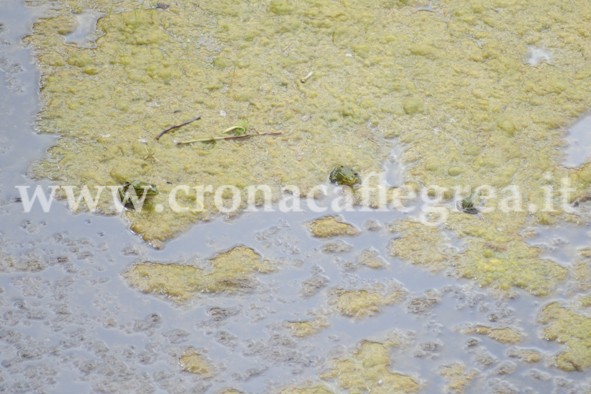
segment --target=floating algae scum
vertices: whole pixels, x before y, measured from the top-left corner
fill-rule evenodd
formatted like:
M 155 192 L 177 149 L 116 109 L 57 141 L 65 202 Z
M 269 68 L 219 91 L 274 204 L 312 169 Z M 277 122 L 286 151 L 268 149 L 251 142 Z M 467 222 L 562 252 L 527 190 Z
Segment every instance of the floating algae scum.
M 284 392 L 289 393 L 360 392 L 549 392 L 590 392 L 591 289 L 589 203 L 585 201 L 591 179 L 589 162 L 562 167 L 566 129 L 591 108 L 591 46 L 586 27 L 591 21 L 591 7 L 585 2 L 450 1 L 421 4 L 410 1 L 354 2 L 144 2 L 60 1 L 40 7 L 7 0 L 0 3 L 1 163 L 0 313 L 0 386 L 4 391 L 75 392 Z M 248 212 L 223 221 L 207 199 L 203 212 L 125 211 L 124 219 L 139 238 L 112 216 L 69 212 L 65 204 L 55 204 L 48 214 L 37 207 L 25 215 L 14 185 L 30 185 L 109 185 L 140 181 L 158 186 L 154 207 L 178 184 L 298 186 L 304 191 L 327 180 L 332 169 L 341 164 L 356 169 L 361 177 L 385 164 L 392 180 L 414 185 L 519 187 L 525 198 L 524 211 L 470 214 L 454 210 L 442 226 L 428 227 L 416 222 L 418 212 L 276 213 Z M 574 213 L 527 211 L 544 205 L 543 187 L 559 188 L 562 177 L 571 179 L 579 203 Z M 254 135 L 244 139 L 178 145 L 174 142 L 218 138 L 228 129 Z M 200 120 L 155 138 L 161 131 L 199 116 Z M 37 130 L 58 135 L 57 139 L 31 133 L 38 108 Z M 393 163 L 389 141 L 396 141 L 397 162 Z M 100 211 L 112 215 L 112 207 L 103 204 Z M 32 61 L 34 54 L 41 73 L 39 77 Z M 442 205 L 456 208 L 451 198 Z

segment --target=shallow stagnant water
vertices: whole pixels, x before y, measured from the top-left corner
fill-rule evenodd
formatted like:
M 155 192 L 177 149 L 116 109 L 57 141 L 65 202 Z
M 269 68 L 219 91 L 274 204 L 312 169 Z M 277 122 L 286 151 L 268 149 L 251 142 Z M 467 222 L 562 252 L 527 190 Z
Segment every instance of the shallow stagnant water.
M 560 344 L 543 340 L 536 319 L 542 305 L 570 297 L 568 281 L 550 298 L 538 298 L 520 291 L 514 299 L 504 299 L 465 280 L 459 280 L 442 273 L 434 274 L 389 256 L 387 224 L 405 216 L 399 213 L 344 213 L 345 220 L 364 230 L 359 236 L 341 240 L 352 246 L 339 253 L 326 252 L 327 241 L 312 238 L 304 224 L 319 214 L 246 213 L 231 221 L 218 220 L 196 226 L 157 251 L 126 229 L 123 220 L 84 213 L 75 216 L 60 202 L 48 214 L 37 210 L 24 215 L 14 185 L 37 185 L 25 175 L 32 161 L 41 159 L 55 138 L 35 134 L 34 121 L 38 108 L 38 75 L 31 51 L 19 42 L 44 9 L 24 7 L 19 1 L 3 0 L 0 4 L 0 92 L 0 254 L 5 270 L 0 276 L 0 392 L 218 392 L 231 388 L 254 393 L 278 391 L 282 387 L 316 380 L 332 357 L 350 353 L 361 339 L 382 339 L 393 331 L 405 338 L 404 345 L 391 350 L 392 369 L 419 379 L 426 393 L 443 391 L 444 381 L 438 371 L 441 366 L 461 361 L 478 375 L 467 387 L 468 392 L 535 392 L 578 393 L 590 389 L 588 374 L 562 372 L 551 365 L 551 356 L 564 349 Z M 237 295 L 201 294 L 182 306 L 130 288 L 121 275 L 136 261 L 182 261 L 198 257 L 206 259 L 239 243 L 253 248 L 266 258 L 281 261 L 278 272 L 258 276 L 254 292 Z M 328 303 L 330 288 L 362 288 L 376 283 L 397 283 L 409 293 L 402 303 L 382 307 L 377 316 L 356 320 L 337 315 Z M 575 260 L 577 247 L 589 245 L 590 226 L 560 225 L 548 230 L 532 229 L 531 243 L 542 246 L 546 257 L 566 266 Z M 531 365 L 511 356 L 516 346 L 498 343 L 486 337 L 462 334 L 461 329 L 473 323 L 513 327 L 526 334 L 517 347 L 538 349 L 544 359 Z M 182 371 L 178 359 L 189 346 L 199 350 L 214 368 L 214 375 L 207 379 Z M 312 337 L 292 337 L 284 322 L 310 319 L 314 313 L 326 317 L 329 326 Z M 385 269 L 373 270 L 354 263 L 359 252 L 371 247 L 389 263 Z M 393 182 L 401 176 L 394 159 L 387 163 Z M 304 283 L 316 283 L 318 288 L 303 297 Z

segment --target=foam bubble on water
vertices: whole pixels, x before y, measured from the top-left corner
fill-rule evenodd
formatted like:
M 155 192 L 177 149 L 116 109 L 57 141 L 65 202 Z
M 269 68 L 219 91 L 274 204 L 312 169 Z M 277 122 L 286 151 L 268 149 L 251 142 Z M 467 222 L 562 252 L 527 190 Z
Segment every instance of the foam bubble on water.
M 532 66 L 537 66 L 543 62 L 551 63 L 552 59 L 552 54 L 548 50 L 536 47 L 530 46 L 528 49 L 527 63 Z
M 65 37 L 65 42 L 69 43 L 73 43 L 81 47 L 93 47 L 95 42 L 98 37 L 97 28 L 97 21 L 103 15 L 93 10 L 86 10 L 77 16 L 76 17 L 77 25 L 76 29 Z
M 566 142 L 568 143 L 565 154 L 565 159 L 562 164 L 570 168 L 578 167 L 587 162 L 591 157 L 589 148 L 591 147 L 591 114 L 586 114 L 568 129 L 568 133 L 565 138 Z

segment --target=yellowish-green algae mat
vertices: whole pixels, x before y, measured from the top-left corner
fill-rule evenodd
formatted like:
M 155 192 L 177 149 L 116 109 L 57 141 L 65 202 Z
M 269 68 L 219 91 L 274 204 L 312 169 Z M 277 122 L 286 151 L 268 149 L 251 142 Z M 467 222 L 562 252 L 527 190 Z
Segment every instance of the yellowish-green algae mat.
M 268 273 L 274 270 L 273 264 L 266 260 L 262 259 L 260 255 L 250 248 L 242 246 L 237 246 L 228 251 L 219 254 L 210 259 L 207 267 L 203 268 L 198 267 L 199 262 L 179 263 L 163 263 L 143 262 L 134 264 L 125 276 L 130 284 L 144 292 L 162 295 L 177 301 L 185 301 L 198 293 L 234 293 L 252 290 L 256 284 L 252 278 L 254 273 Z
M 164 9 L 153 3 L 59 0 L 28 39 L 36 51 L 42 72 L 42 111 L 37 125 L 41 131 L 61 136 L 46 158 L 35 166 L 34 174 L 62 185 L 113 185 L 140 180 L 156 185 L 160 192 L 152 202 L 166 207 L 160 214 L 150 209 L 123 213 L 134 231 L 150 242 L 164 241 L 217 213 L 210 195 L 201 207 L 195 196 L 178 193 L 179 203 L 190 209 L 177 214 L 167 207 L 167 196 L 175 185 L 232 185 L 243 191 L 248 185 L 299 186 L 304 193 L 319 183 L 327 183 L 331 168 L 345 164 L 365 175 L 380 169 L 391 148 L 385 140 L 404 145 L 401 160 L 406 167 L 405 182 L 418 186 L 436 185 L 447 188 L 464 185 L 469 189 L 486 184 L 500 190 L 512 184 L 522 192 L 526 204 L 508 212 L 497 211 L 474 215 L 454 211 L 440 228 L 428 227 L 408 219 L 392 225 L 391 255 L 437 270 L 446 268 L 481 285 L 505 292 L 520 288 L 536 296 L 548 296 L 570 274 L 568 269 L 544 258 L 521 234 L 526 225 L 550 226 L 563 220 L 579 222 L 578 214 L 561 212 L 556 194 L 554 211 L 529 210 L 530 204 L 545 207 L 544 188 L 558 190 L 564 177 L 576 189 L 569 202 L 585 194 L 591 185 L 591 162 L 570 170 L 560 165 L 565 129 L 591 107 L 591 7 L 587 1 L 441 0 L 431 9 L 421 10 L 422 3 L 402 0 L 361 1 L 179 1 Z M 209 268 L 188 264 L 138 263 L 125 274 L 133 286 L 184 301 L 200 291 L 225 292 L 249 287 L 254 273 L 271 269 L 253 249 L 238 247 L 214 257 Z M 360 393 L 379 377 L 402 392 L 416 392 L 421 384 L 413 378 L 390 372 L 388 350 L 393 343 L 362 342 L 352 358 L 335 359 L 333 375 L 341 388 Z M 555 357 L 558 367 L 568 370 L 590 368 L 589 318 L 552 303 L 541 312 L 545 338 L 565 343 L 565 351 Z M 65 42 L 64 37 L 75 29 L 75 16 L 89 8 L 101 13 L 97 28 L 101 36 L 89 49 Z M 398 300 L 397 296 L 379 303 L 368 299 L 368 290 L 335 293 L 337 306 L 345 298 L 356 302 L 337 308 L 346 316 L 361 317 L 354 304 L 371 304 L 370 311 Z M 315 237 L 332 237 L 335 224 L 349 236 L 358 231 L 330 216 L 308 225 Z M 237 125 L 253 136 L 245 139 L 177 145 L 175 142 L 224 136 L 221 132 Z M 454 365 L 444 372 L 453 388 L 462 386 L 455 376 L 472 376 Z M 442 230 L 463 240 L 465 250 L 449 249 Z M 532 48 L 546 50 L 552 57 L 540 62 L 527 61 Z M 154 139 L 162 130 L 200 115 L 201 119 Z M 497 331 L 482 326 L 473 332 L 495 338 Z M 324 384 L 310 389 L 290 392 L 325 392 Z M 106 203 L 99 208 L 105 213 L 114 213 Z M 239 262 L 223 267 L 215 262 Z M 375 384 L 372 392 L 383 390 Z
M 393 371 L 390 350 L 395 347 L 402 346 L 405 341 L 393 334 L 384 341 L 375 341 L 365 340 L 359 343 L 354 351 L 350 354 L 335 358 L 330 364 L 329 368 L 320 376 L 324 383 L 312 383 L 298 387 L 288 387 L 280 391 L 281 394 L 317 394 L 341 392 L 343 389 L 350 393 L 416 393 L 420 391 L 421 384 L 416 378 Z
M 546 325 L 543 331 L 544 338 L 566 344 L 566 349 L 555 356 L 554 362 L 561 369 L 568 371 L 582 371 L 591 367 L 591 317 L 587 314 L 580 314 L 557 303 L 553 302 L 542 309 L 538 320 Z

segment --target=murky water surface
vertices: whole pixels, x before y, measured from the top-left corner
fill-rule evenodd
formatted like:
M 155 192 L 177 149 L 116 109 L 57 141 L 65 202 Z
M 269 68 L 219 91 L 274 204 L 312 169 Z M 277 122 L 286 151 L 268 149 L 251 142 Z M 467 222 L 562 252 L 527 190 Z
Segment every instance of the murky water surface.
M 343 214 L 341 218 L 361 231 L 358 236 L 324 239 L 311 237 L 306 225 L 320 215 L 310 212 L 288 214 L 246 213 L 230 221 L 218 219 L 196 226 L 156 251 L 127 229 L 122 219 L 83 213 L 74 215 L 60 202 L 47 214 L 37 209 L 24 215 L 15 186 L 38 184 L 26 176 L 31 162 L 40 159 L 56 138 L 35 133 L 34 122 L 38 107 L 39 77 L 31 51 L 20 43 L 23 35 L 29 33 L 34 18 L 43 14 L 44 7 L 27 7 L 15 0 L 0 0 L 0 246 L 0 392 L 143 392 L 221 392 L 231 389 L 252 393 L 277 392 L 288 386 L 313 386 L 319 384 L 336 393 L 345 391 L 337 379 L 321 378 L 323 372 L 330 371 L 333 359 L 351 356 L 362 340 L 385 341 L 395 336 L 397 345 L 390 348 L 388 369 L 413 377 L 421 386 L 421 392 L 526 392 L 582 393 L 591 390 L 588 371 L 564 371 L 554 367 L 553 356 L 565 350 L 564 344 L 545 340 L 537 315 L 551 300 L 569 304 L 578 294 L 590 294 L 583 270 L 589 263 L 580 252 L 590 245 L 591 230 L 588 223 L 528 228 L 528 243 L 542 247 L 543 256 L 567 268 L 582 263 L 581 277 L 571 276 L 550 297 L 536 297 L 519 290 L 512 299 L 453 276 L 453 272 L 433 272 L 390 256 L 389 244 L 393 236 L 387 226 L 408 216 L 393 212 L 363 212 Z M 237 245 L 246 245 L 278 266 L 275 272 L 256 275 L 246 290 L 236 294 L 201 293 L 182 304 L 131 288 L 122 275 L 136 262 L 205 263 L 211 258 Z M 380 285 L 403 290 L 404 296 L 388 305 L 378 305 L 373 316 L 345 316 L 335 305 L 335 294 L 349 290 L 370 289 Z M 208 373 L 189 373 L 179 360 L 192 348 L 207 365 Z M 315 335 L 296 336 L 288 324 L 301 321 L 323 321 Z M 481 335 L 485 330 L 471 330 L 475 325 L 512 329 L 521 339 L 492 339 L 495 334 Z M 394 151 L 385 165 L 392 185 L 401 182 L 403 171 L 397 163 L 400 152 Z M 86 43 L 87 31 L 76 31 L 66 38 L 74 43 Z M 365 252 L 382 262 L 375 267 L 360 256 Z M 80 14 L 82 22 L 93 25 L 96 14 Z M 451 237 L 449 247 L 461 251 L 463 243 Z M 368 387 L 379 383 L 368 381 Z
M 591 131 L 591 115 L 587 114 L 570 127 L 569 132 L 566 138 L 568 145 L 566 152 L 566 157 L 564 161 L 564 165 L 570 167 L 577 167 L 588 161 L 591 157 Z

